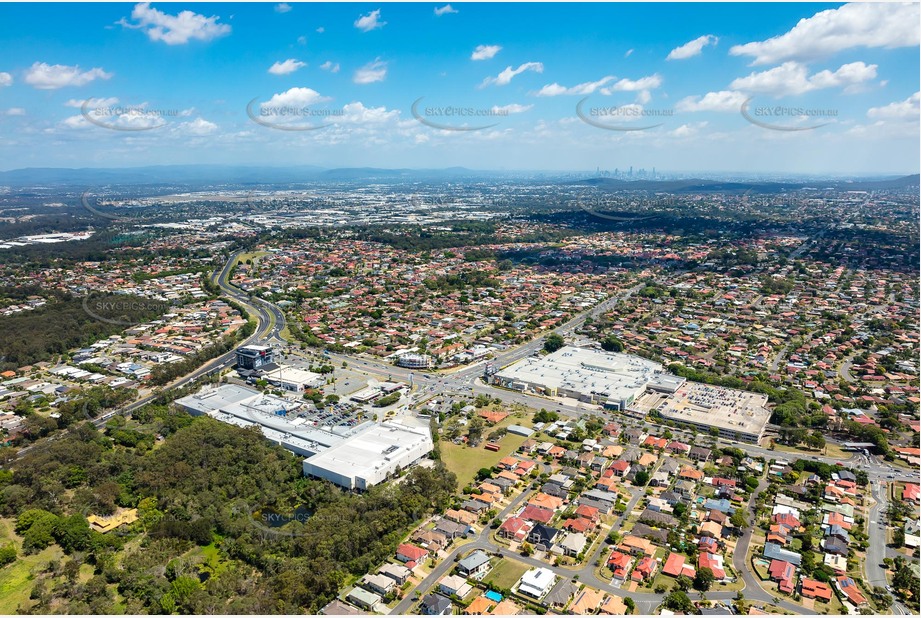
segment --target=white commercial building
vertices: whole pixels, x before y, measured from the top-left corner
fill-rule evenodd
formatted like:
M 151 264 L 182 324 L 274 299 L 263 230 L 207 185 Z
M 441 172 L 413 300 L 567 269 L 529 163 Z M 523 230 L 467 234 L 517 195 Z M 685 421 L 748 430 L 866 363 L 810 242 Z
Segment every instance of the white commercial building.
M 266 373 L 261 377 L 272 385 L 287 391 L 294 392 L 303 392 L 305 388 L 310 388 L 322 386 L 325 382 L 325 378 L 321 375 L 316 373 L 288 366 L 282 366 Z
M 761 439 L 771 415 L 767 395 L 723 387 L 691 382 L 686 382 L 674 392 L 658 410 L 658 414 L 665 419 L 704 431 L 714 429 L 718 430 L 720 437 L 758 444 Z
M 616 409 L 623 410 L 644 393 L 652 381 L 659 385 L 658 377 L 666 375 L 661 364 L 637 356 L 569 346 L 566 346 L 546 356 L 526 358 L 496 373 L 492 378 L 495 384 L 516 390 L 537 392 L 552 396 L 567 397 Z
M 399 470 L 408 467 L 428 454 L 433 448 L 433 442 L 428 428 L 412 428 L 392 422 L 373 425 L 315 456 L 305 460 L 303 466 L 305 475 L 328 480 L 344 488 L 364 490 L 383 481 Z

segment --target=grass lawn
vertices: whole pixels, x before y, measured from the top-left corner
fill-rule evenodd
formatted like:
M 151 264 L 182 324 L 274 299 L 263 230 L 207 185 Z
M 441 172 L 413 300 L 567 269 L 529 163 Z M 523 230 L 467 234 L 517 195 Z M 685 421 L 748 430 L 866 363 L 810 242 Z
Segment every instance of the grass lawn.
M 248 259 L 255 264 L 259 258 L 269 254 L 269 252 L 263 251 L 258 251 L 256 252 L 250 252 L 241 254 L 238 258 L 236 264 L 245 264 Z
M 44 567 L 51 561 L 63 558 L 63 551 L 55 544 L 38 553 L 26 556 L 20 554 L 16 562 L 0 569 L 0 615 L 7 615 L 16 614 L 19 606 L 26 608 L 31 604 L 29 598 L 33 585 L 33 570 Z M 12 540 L 17 548 L 21 553 L 21 540 L 14 532 L 14 520 L 3 517 L 0 521 L 0 543 L 6 544 Z
M 506 558 L 502 558 L 491 571 L 486 574 L 482 581 L 485 583 L 493 583 L 495 586 L 506 589 L 511 589 L 529 568 L 526 564 Z
M 775 442 L 775 450 L 801 455 L 804 458 L 815 455 L 821 455 L 827 457 L 835 458 L 845 462 L 848 459 L 853 456 L 853 453 L 844 451 L 837 445 L 831 444 L 827 444 L 824 450 L 818 450 L 801 447 L 792 447 Z
M 499 451 L 494 452 L 485 450 L 486 439 L 478 447 L 472 448 L 465 445 L 457 445 L 449 441 L 442 440 L 440 443 L 441 455 L 442 460 L 450 471 L 454 472 L 458 479 L 459 487 L 463 487 L 473 481 L 478 470 L 482 468 L 492 468 L 503 458 L 513 454 L 527 438 L 512 434 L 507 434 L 498 441 L 501 447 Z M 485 432 L 486 435 L 500 427 L 505 427 L 519 420 L 510 416 Z

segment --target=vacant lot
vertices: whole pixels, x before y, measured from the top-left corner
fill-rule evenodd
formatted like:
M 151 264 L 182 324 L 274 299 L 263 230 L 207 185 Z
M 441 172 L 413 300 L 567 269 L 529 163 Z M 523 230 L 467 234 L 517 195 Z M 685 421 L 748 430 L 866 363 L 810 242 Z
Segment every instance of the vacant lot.
M 440 444 L 442 459 L 446 466 L 457 475 L 459 486 L 463 487 L 473 481 L 478 470 L 482 468 L 493 468 L 502 458 L 514 453 L 527 438 L 512 434 L 507 434 L 497 442 L 501 447 L 498 452 L 488 451 L 484 448 L 487 441 L 483 440 L 480 445 L 474 448 L 463 445 L 456 445 L 451 442 L 442 440 Z M 524 425 L 525 419 L 519 419 L 509 416 L 494 427 L 490 427 L 485 433 L 487 435 L 496 429 L 514 424 Z
M 502 558 L 490 572 L 482 579 L 486 583 L 491 583 L 500 588 L 507 589 L 511 589 L 529 568 L 528 566 L 520 562 L 506 558 Z

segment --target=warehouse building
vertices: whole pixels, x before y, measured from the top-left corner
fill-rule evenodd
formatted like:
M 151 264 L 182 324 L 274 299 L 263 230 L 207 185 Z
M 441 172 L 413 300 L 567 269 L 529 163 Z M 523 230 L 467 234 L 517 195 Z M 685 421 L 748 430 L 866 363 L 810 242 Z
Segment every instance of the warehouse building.
M 636 356 L 591 349 L 566 346 L 546 356 L 527 358 L 495 373 L 492 378 L 494 384 L 515 390 L 536 392 L 550 396 L 567 397 L 590 403 L 599 404 L 611 409 L 623 410 L 644 393 L 651 383 L 660 389 L 669 389 L 674 381 L 660 379 L 670 374 L 665 373 L 661 364 Z
M 347 489 L 364 490 L 387 479 L 395 473 L 412 465 L 427 455 L 434 447 L 428 427 L 410 427 L 394 422 L 376 423 L 368 420 L 356 426 L 318 426 L 310 420 L 316 412 L 307 411 L 309 404 L 266 394 L 240 385 L 226 384 L 213 388 L 208 388 L 175 401 L 176 406 L 194 416 L 208 415 L 217 420 L 244 428 L 258 426 L 265 438 L 306 459 L 303 464 L 304 475 L 325 479 Z M 396 383 L 383 383 L 386 391 L 402 386 Z
M 428 427 L 412 428 L 392 422 L 371 425 L 371 426 L 319 454 L 304 461 L 304 475 L 328 480 L 339 486 L 349 489 L 365 490 L 372 486 L 382 482 L 395 473 L 415 463 L 427 455 L 434 447 Z

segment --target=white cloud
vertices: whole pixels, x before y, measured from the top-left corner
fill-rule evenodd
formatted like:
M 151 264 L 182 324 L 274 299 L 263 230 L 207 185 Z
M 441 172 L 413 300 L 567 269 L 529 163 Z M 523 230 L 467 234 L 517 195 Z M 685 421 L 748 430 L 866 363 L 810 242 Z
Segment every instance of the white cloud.
M 361 16 L 354 22 L 354 26 L 358 29 L 364 32 L 368 32 L 375 29 L 381 28 L 388 22 L 381 21 L 380 16 L 381 10 L 377 9 L 365 15 Z
M 286 13 L 291 11 L 293 7 L 287 3 L 283 2 L 275 5 L 274 10 L 279 13 Z
M 634 50 L 635 49 L 631 48 L 626 51 L 624 55 L 624 58 L 627 58 L 633 54 Z
M 5 113 L 6 115 L 11 116 L 23 116 L 27 114 L 24 108 L 9 108 Z
M 516 76 L 527 71 L 533 71 L 539 73 L 543 73 L 543 64 L 539 62 L 526 62 L 513 69 L 510 65 L 495 78 L 487 77 L 480 85 L 481 88 L 493 84 L 500 86 L 507 85 Z
M 872 119 L 879 120 L 912 120 L 917 122 L 921 116 L 921 92 L 916 92 L 908 98 L 903 101 L 894 102 L 884 106 L 871 108 L 867 112 L 867 116 Z
M 716 36 L 708 34 L 699 37 L 687 43 L 672 50 L 667 56 L 666 60 L 681 60 L 700 55 L 704 47 L 708 45 L 715 45 L 719 39 Z
M 107 98 L 94 98 L 84 99 L 69 99 L 64 105 L 68 107 L 81 108 L 86 105 L 87 109 L 93 108 L 106 107 L 116 105 L 120 100 L 116 97 L 111 97 Z M 142 105 L 143 107 L 146 103 Z
M 321 26 L 317 28 L 316 27 L 316 32 L 321 34 L 325 32 L 325 28 Z
M 655 89 L 662 85 L 663 79 L 657 74 L 644 77 L 636 80 L 622 79 L 609 87 L 602 88 L 601 91 L 604 94 L 608 94 L 621 91 L 634 92 Z
M 441 16 L 447 14 L 454 14 L 460 12 L 453 8 L 451 4 L 447 4 L 441 7 L 436 7 L 434 10 L 434 14 L 437 16 Z
M 368 84 L 383 81 L 387 73 L 387 63 L 378 59 L 363 66 L 356 71 L 353 77 L 353 82 L 357 84 Z
M 745 93 L 733 91 L 719 91 L 717 92 L 710 92 L 702 97 L 696 96 L 690 96 L 683 99 L 678 102 L 675 107 L 678 112 L 739 112 L 742 104 L 746 101 L 748 97 Z
M 699 134 L 701 129 L 705 128 L 707 126 L 708 122 L 701 122 L 699 123 L 692 123 L 684 124 L 669 132 L 668 135 L 672 137 L 681 138 L 693 137 Z
M 206 17 L 188 10 L 182 11 L 176 15 L 171 15 L 150 7 L 149 1 L 136 4 L 130 16 L 137 22 L 131 23 L 123 18 L 119 23 L 127 28 L 143 29 L 152 41 L 161 41 L 169 45 L 185 44 L 192 40 L 208 41 L 230 33 L 231 29 L 230 25 L 218 23 L 219 16 Z
M 7 72 L 0 72 L 0 87 L 10 86 L 13 82 L 13 78 L 11 74 Z
M 511 114 L 522 113 L 531 109 L 533 105 L 510 104 L 502 106 L 493 106 L 490 110 L 494 113 Z
M 113 73 L 106 73 L 102 68 L 93 68 L 87 71 L 81 71 L 79 66 L 53 65 L 36 62 L 26 71 L 25 82 L 38 89 L 56 89 L 71 86 L 82 86 L 98 79 L 108 80 L 112 77 Z
M 556 83 L 545 85 L 535 95 L 548 97 L 566 95 L 586 95 L 591 94 L 615 78 L 614 76 L 606 76 L 594 82 L 585 82 L 568 88 Z
M 729 51 L 732 56 L 752 56 L 754 65 L 768 64 L 791 60 L 812 60 L 853 48 L 893 48 L 918 46 L 921 41 L 921 30 L 918 25 L 921 20 L 921 6 L 917 3 L 853 3 L 820 12 L 809 18 L 802 19 L 789 31 L 781 35 L 762 41 L 733 46 Z
M 304 107 L 322 102 L 330 101 L 332 98 L 323 96 L 315 90 L 305 87 L 294 87 L 284 92 L 275 94 L 270 100 L 261 104 L 262 108 L 279 107 Z
M 281 62 L 275 62 L 268 70 L 269 73 L 275 75 L 286 75 L 294 72 L 303 67 L 307 66 L 305 63 L 295 59 L 288 59 Z
M 193 121 L 179 124 L 178 128 L 181 132 L 197 136 L 202 136 L 211 134 L 218 130 L 218 125 L 209 121 L 203 119 L 199 117 Z
M 297 38 L 297 43 L 300 45 L 306 45 L 307 41 L 307 37 L 302 35 Z
M 824 70 L 809 77 L 807 66 L 790 60 L 777 67 L 761 72 L 754 72 L 747 76 L 735 79 L 730 85 L 731 89 L 754 93 L 768 94 L 777 97 L 788 95 L 798 95 L 815 90 L 838 87 L 850 90 L 865 82 L 875 78 L 877 65 L 867 65 L 861 61 L 843 65 L 836 71 Z
M 503 48 L 498 45 L 478 45 L 473 52 L 470 59 L 475 61 L 491 59 Z
M 367 108 L 360 102 L 353 102 L 343 106 L 344 116 L 334 118 L 341 119 L 346 122 L 361 123 L 378 123 L 396 119 L 400 116 L 399 110 L 389 110 L 385 107 Z
M 334 63 L 331 61 L 327 61 L 320 65 L 320 69 L 334 73 L 338 73 L 340 69 L 339 63 Z

